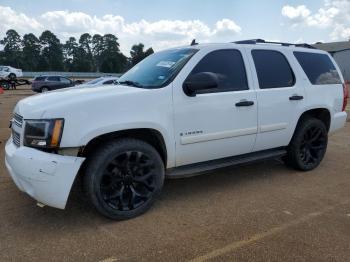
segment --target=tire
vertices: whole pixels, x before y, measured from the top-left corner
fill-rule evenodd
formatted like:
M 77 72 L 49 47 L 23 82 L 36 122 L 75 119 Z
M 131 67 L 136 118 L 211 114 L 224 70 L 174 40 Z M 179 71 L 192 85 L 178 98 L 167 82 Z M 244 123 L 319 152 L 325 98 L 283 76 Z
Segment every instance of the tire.
M 42 87 L 41 89 L 41 93 L 49 92 L 51 90 L 47 87 Z
M 298 124 L 296 130 L 294 134 L 291 142 L 288 147 L 287 151 L 287 155 L 285 159 L 286 164 L 298 170 L 305 171 L 309 171 L 315 168 L 319 165 L 323 158 L 326 152 L 328 141 L 328 134 L 327 129 L 325 125 L 321 120 L 314 118 L 305 118 Z
M 123 220 L 133 218 L 142 214 L 148 210 L 159 195 L 163 186 L 165 174 L 164 164 L 158 152 L 149 144 L 139 140 L 127 138 L 108 142 L 98 149 L 88 160 L 85 171 L 84 182 L 84 188 L 91 203 L 99 213 L 113 220 Z
M 11 80 L 15 80 L 16 79 L 16 75 L 14 73 L 10 73 L 8 76 L 9 79 Z
M 9 90 L 10 88 L 10 84 L 8 82 L 4 81 L 5 82 L 1 82 L 0 85 L 4 90 Z

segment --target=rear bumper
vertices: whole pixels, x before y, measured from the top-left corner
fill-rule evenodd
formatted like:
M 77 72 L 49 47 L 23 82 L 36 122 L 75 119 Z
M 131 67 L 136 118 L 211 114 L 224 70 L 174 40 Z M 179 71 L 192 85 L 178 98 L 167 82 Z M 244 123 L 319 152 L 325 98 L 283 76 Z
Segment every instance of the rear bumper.
M 37 92 L 41 91 L 39 90 L 41 89 L 36 86 L 34 86 L 32 85 L 31 90 L 32 88 L 32 91 Z
M 333 132 L 339 129 L 344 127 L 347 119 L 347 114 L 344 110 L 343 112 L 339 112 L 334 114 L 332 120 L 331 118 L 331 123 L 329 132 Z
M 64 209 L 73 183 L 81 165 L 85 159 L 80 157 L 64 156 L 47 153 L 34 149 L 26 147 L 16 147 L 10 138 L 5 147 L 5 164 L 14 182 L 21 191 L 25 192 L 37 201 L 49 206 L 57 208 Z

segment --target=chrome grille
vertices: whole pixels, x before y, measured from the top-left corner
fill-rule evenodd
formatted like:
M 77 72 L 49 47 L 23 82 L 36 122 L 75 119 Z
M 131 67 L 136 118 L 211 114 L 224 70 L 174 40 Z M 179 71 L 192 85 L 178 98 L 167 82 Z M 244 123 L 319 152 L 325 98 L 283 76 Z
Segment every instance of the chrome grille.
M 17 125 L 18 127 L 22 127 L 23 121 L 23 117 L 15 113 L 13 116 L 13 123 Z
M 13 142 L 18 148 L 20 145 L 20 134 L 13 130 L 12 131 L 12 136 Z
M 16 113 L 14 113 L 12 120 L 12 139 L 14 144 L 18 147 L 20 146 L 21 141 L 21 137 L 23 122 L 23 117 L 20 115 Z

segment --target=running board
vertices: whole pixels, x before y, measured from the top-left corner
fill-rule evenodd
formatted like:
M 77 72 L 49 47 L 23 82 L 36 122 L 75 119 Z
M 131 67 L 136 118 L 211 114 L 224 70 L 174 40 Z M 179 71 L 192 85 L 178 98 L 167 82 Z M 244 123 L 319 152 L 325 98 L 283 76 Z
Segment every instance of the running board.
M 281 157 L 285 155 L 287 151 L 283 148 L 278 148 L 276 149 L 266 150 L 258 152 L 251 153 L 238 156 L 224 158 L 216 160 L 212 160 L 200 163 L 198 163 L 177 167 L 168 169 L 166 172 L 166 178 L 181 178 L 194 176 L 211 171 L 217 169 L 249 163 L 267 160 L 269 159 L 273 159 Z

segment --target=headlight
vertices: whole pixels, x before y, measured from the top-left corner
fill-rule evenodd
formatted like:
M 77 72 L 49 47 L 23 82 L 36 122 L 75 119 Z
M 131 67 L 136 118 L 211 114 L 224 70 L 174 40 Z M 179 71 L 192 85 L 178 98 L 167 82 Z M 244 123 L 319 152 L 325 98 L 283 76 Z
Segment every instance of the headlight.
M 51 119 L 47 120 L 25 120 L 24 140 L 23 141 L 25 146 L 31 147 L 52 149 L 59 148 L 60 143 L 62 135 L 64 123 L 64 119 Z

